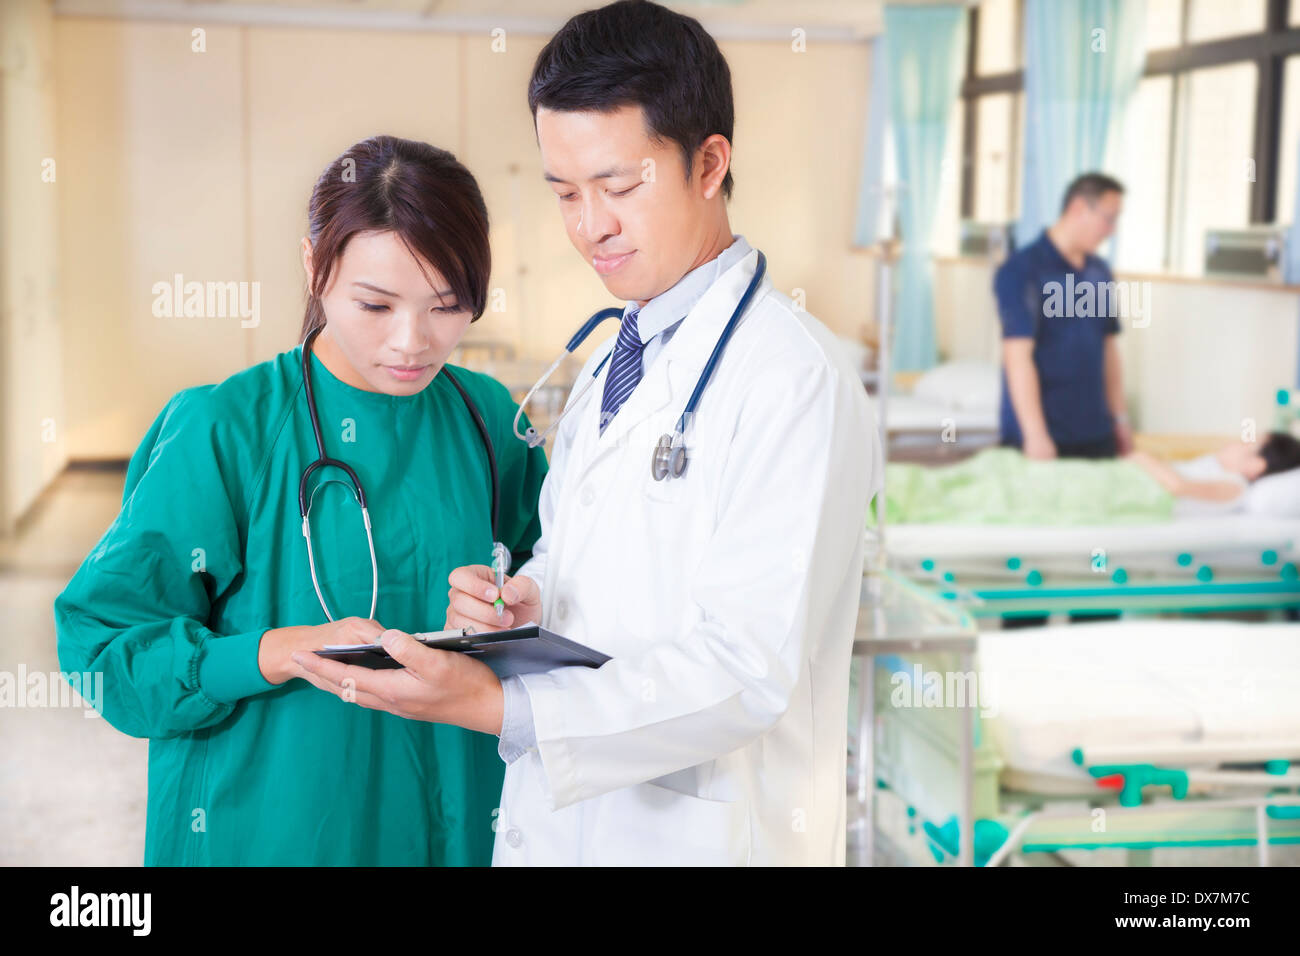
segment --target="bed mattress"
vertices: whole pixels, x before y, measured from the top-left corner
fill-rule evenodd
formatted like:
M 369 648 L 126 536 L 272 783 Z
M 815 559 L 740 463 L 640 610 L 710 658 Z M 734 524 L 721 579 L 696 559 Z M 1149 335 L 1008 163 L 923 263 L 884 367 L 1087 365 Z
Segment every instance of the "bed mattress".
M 983 711 L 984 728 L 1004 761 L 1004 787 L 1014 779 L 1079 779 L 1084 773 L 1070 758 L 1076 747 L 1086 754 L 1134 748 L 1188 753 L 1239 752 L 1260 760 L 1259 746 L 1300 754 L 1300 624 L 1265 624 L 1210 620 L 1136 620 L 984 633 L 979 638 L 977 678 L 984 683 L 979 700 L 992 702 Z

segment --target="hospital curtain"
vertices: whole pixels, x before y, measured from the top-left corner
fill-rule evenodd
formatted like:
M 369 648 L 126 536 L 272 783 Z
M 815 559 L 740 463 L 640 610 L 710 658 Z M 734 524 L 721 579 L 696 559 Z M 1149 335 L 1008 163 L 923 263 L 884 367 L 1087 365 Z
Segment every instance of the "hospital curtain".
M 1057 218 L 1066 186 L 1080 173 L 1102 170 L 1109 136 L 1119 129 L 1125 108 L 1140 79 L 1144 64 L 1146 0 L 1025 0 L 1024 29 L 1025 136 L 1021 218 L 1017 228 L 1017 244 L 1027 244 Z
M 871 70 L 869 95 L 854 234 L 854 245 L 862 247 L 869 246 L 888 233 L 888 227 L 882 231 L 881 220 L 885 192 L 885 143 L 889 112 L 887 59 L 883 41 L 878 37 L 871 42 Z
M 885 38 L 891 119 L 898 173 L 897 205 L 903 241 L 899 264 L 892 355 L 895 370 L 917 370 L 932 367 L 936 360 L 930 244 L 940 188 L 942 160 L 950 115 L 961 83 L 966 52 L 967 14 L 965 6 L 945 5 L 909 6 L 888 5 L 885 9 Z

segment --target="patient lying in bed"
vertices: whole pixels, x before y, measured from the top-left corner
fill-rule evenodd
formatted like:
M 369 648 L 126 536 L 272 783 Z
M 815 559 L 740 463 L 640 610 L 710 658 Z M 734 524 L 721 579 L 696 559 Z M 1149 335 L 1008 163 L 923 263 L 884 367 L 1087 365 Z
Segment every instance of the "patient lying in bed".
M 886 509 L 890 523 L 1015 524 L 1067 525 L 1148 523 L 1165 521 L 1182 514 L 1232 511 L 1239 506 L 1247 489 L 1259 479 L 1300 467 L 1300 442 L 1285 433 L 1273 433 L 1260 443 L 1234 443 L 1208 456 L 1185 463 L 1168 464 L 1141 453 L 1110 460 L 1065 459 L 1031 460 L 1010 448 L 987 449 L 957 464 L 937 467 L 897 463 L 886 465 Z
M 1174 497 L 1199 502 L 1229 510 L 1240 501 L 1253 482 L 1267 476 L 1284 472 L 1300 467 L 1300 442 L 1292 435 L 1282 432 L 1272 432 L 1259 442 L 1231 442 L 1214 452 L 1186 462 L 1167 463 L 1143 452 L 1134 452 L 1126 458 L 1140 467 Z

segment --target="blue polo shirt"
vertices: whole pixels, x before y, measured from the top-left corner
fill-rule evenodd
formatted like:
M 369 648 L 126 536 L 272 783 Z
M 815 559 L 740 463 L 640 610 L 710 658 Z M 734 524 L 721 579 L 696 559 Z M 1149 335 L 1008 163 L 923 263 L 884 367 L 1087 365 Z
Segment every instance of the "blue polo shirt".
M 1107 335 L 1118 333 L 1120 327 L 1113 305 L 1113 274 L 1103 259 L 1089 254 L 1081 271 L 1066 261 L 1044 231 L 1035 242 L 1011 254 L 995 274 L 994 289 L 1004 338 L 1025 337 L 1035 339 L 1033 357 L 1038 372 L 1043 411 L 1050 436 L 1057 447 L 1105 440 L 1112 434 L 1114 425 L 1105 394 L 1104 349 Z M 1004 369 L 1002 374 L 1000 423 L 1002 439 L 1020 445 L 1024 439 L 1011 401 Z

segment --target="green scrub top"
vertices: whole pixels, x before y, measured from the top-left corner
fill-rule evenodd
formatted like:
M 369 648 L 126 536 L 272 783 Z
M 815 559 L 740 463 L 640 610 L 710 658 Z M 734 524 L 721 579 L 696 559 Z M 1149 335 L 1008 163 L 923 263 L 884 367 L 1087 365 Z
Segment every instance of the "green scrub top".
M 117 730 L 150 740 L 145 865 L 488 865 L 504 772 L 495 736 L 395 716 L 347 703 L 297 678 L 275 687 L 263 678 L 257 663 L 259 639 L 267 629 L 327 622 L 312 585 L 297 500 L 300 475 L 317 454 L 304 395 L 300 346 L 215 384 L 182 390 L 165 406 L 129 463 L 121 512 L 54 603 L 60 664 L 66 672 L 103 671 L 103 715 Z M 326 455 L 352 466 L 362 483 L 371 517 L 380 588 L 375 617 L 384 626 L 411 632 L 437 630 L 445 624 L 451 569 L 491 562 L 490 475 L 480 435 L 461 397 L 442 373 L 417 395 L 396 396 L 360 390 L 339 380 L 312 354 L 313 381 Z M 450 366 L 488 423 L 501 481 L 499 531 L 518 568 L 541 533 L 537 504 L 546 466 L 544 453 L 513 437 L 514 403 L 505 387 L 485 375 Z M 341 471 L 317 470 L 311 520 L 318 579 L 334 617 L 368 615 L 373 577 L 361 512 Z

